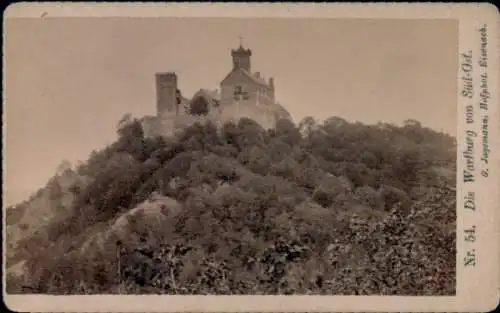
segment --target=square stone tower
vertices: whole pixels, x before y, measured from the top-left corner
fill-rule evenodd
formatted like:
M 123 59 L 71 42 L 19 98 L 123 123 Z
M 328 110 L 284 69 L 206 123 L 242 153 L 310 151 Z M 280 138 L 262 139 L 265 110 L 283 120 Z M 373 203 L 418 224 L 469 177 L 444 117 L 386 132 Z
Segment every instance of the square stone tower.
M 240 45 L 239 49 L 234 50 L 234 48 L 231 52 L 231 53 L 233 60 L 233 69 L 241 68 L 249 72 L 251 72 L 251 62 L 250 58 L 252 54 L 251 50 L 249 49 L 245 49 Z
M 178 114 L 177 95 L 177 75 L 173 72 L 167 72 L 165 73 L 156 73 L 157 115 L 160 116 L 166 114 Z

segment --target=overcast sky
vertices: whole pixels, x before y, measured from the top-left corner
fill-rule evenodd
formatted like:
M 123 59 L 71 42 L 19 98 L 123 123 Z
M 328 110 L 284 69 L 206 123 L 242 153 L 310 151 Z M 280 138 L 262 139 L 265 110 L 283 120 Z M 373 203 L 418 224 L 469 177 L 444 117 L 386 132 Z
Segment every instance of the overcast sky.
M 252 49 L 252 69 L 267 78 L 274 77 L 278 99 L 297 120 L 309 115 L 321 119 L 334 115 L 367 123 L 375 123 L 380 120 L 399 124 L 407 118 L 415 118 L 427 126 L 456 135 L 456 84 L 457 25 L 454 21 L 440 20 L 254 19 L 108 18 L 49 18 L 45 19 L 9 19 L 5 21 L 6 140 L 5 200 L 9 203 L 21 200 L 45 183 L 63 159 L 72 161 L 85 160 L 93 149 L 100 149 L 115 139 L 116 122 L 128 111 L 137 117 L 155 112 L 154 72 L 177 71 L 179 78 L 179 88 L 189 97 L 199 88 L 216 88 L 232 67 L 230 49 L 238 47 L 240 35 L 245 47 Z

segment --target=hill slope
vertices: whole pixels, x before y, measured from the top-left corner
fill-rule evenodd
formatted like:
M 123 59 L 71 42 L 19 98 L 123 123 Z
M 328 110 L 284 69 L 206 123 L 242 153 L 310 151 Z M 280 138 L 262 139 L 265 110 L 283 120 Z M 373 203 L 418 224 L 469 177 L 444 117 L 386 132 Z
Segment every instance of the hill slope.
M 421 126 L 417 121 L 407 121 L 403 128 L 388 124 L 370 125 L 352 123 L 333 117 L 320 124 L 308 117 L 297 126 L 287 120 L 278 121 L 275 129 L 265 130 L 252 120 L 242 118 L 237 124 L 227 123 L 220 129 L 210 123 L 193 125 L 171 138 L 145 138 L 140 121 L 134 120 L 120 128 L 118 140 L 101 151 L 94 153 L 86 164 L 57 176 L 20 209 L 8 209 L 8 292 L 65 294 L 120 293 L 214 294 L 366 294 L 449 295 L 455 293 L 455 143 L 453 138 Z

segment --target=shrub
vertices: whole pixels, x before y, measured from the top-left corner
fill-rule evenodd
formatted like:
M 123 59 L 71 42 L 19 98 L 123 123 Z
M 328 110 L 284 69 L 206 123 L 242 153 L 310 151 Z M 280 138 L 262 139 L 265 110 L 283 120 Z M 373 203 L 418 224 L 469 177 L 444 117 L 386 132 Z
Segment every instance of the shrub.
M 32 291 L 57 294 L 69 293 L 260 294 L 333 294 L 450 295 L 454 293 L 455 249 L 455 214 L 456 196 L 453 184 L 455 140 L 410 120 L 404 127 L 387 124 L 369 126 L 333 117 L 320 124 L 307 118 L 298 127 L 288 120 L 279 120 L 275 129 L 265 130 L 253 120 L 246 118 L 223 124 L 221 130 L 211 122 L 193 124 L 171 138 L 144 138 L 140 123 L 128 116 L 120 123 L 117 141 L 92 155 L 76 172 L 82 178 L 71 190 L 76 199 L 65 215 L 61 213 L 47 225 L 20 241 L 8 264 L 25 259 L 27 271 L 23 279 L 8 278 L 8 290 L 18 291 L 26 281 Z M 53 181 L 33 198 L 51 195 L 54 204 L 61 203 L 62 187 Z M 23 214 L 33 209 L 29 200 L 18 212 L 7 210 L 9 226 L 23 228 L 19 221 Z M 202 115 L 204 105 L 196 100 L 191 108 Z

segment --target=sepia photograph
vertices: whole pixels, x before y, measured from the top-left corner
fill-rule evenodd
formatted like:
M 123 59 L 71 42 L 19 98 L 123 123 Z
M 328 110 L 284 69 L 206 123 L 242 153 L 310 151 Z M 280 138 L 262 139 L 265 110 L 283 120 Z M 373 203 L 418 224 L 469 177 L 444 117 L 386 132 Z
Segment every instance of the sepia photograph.
M 457 243 L 464 235 L 457 235 L 457 180 L 474 180 L 457 167 L 457 154 L 467 159 L 468 147 L 457 148 L 463 131 L 457 122 L 460 87 L 456 78 L 463 60 L 459 52 L 459 21 L 455 19 L 221 17 L 141 16 L 52 16 L 49 10 L 36 17 L 4 17 L 4 183 L 3 187 L 5 292 L 10 295 L 83 295 L 394 296 L 457 296 L 457 258 Z

